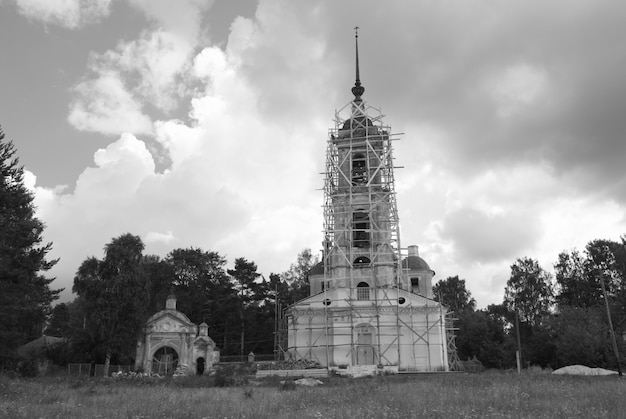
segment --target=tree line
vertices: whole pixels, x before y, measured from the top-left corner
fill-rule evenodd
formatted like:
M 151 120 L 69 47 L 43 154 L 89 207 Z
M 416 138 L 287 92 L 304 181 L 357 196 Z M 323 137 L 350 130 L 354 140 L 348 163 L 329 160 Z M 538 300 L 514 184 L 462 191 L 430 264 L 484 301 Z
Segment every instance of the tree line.
M 318 262 L 309 249 L 303 250 L 288 271 L 265 278 L 258 273 L 256 263 L 237 257 L 233 269 L 225 269 L 226 259 L 216 252 L 193 248 L 172 250 L 165 258 L 142 254 L 143 245 L 139 237 L 126 233 L 106 245 L 104 259 L 87 258 L 80 266 L 75 277 L 73 290 L 78 296 L 72 303 L 55 305 L 47 330 L 50 335 L 68 337 L 73 344 L 70 356 L 74 361 L 105 361 L 113 357 L 114 362 L 126 363 L 133 359 L 136 337 L 148 317 L 163 308 L 167 295 L 173 292 L 178 299 L 178 308 L 196 324 L 207 322 L 210 334 L 224 355 L 255 353 L 273 353 L 276 307 L 284 307 L 308 296 L 308 272 Z M 566 365 L 581 364 L 593 367 L 617 368 L 617 360 L 611 346 L 610 333 L 601 282 L 605 283 L 608 301 L 618 339 L 619 352 L 623 353 L 626 330 L 626 236 L 621 241 L 597 240 L 589 242 L 582 253 L 576 250 L 559 254 L 553 275 L 542 268 L 536 260 L 526 257 L 518 259 L 512 264 L 502 303 L 478 310 L 464 280 L 454 275 L 438 282 L 433 286 L 434 299 L 448 306 L 454 319 L 457 351 L 462 360 L 477 358 L 486 368 L 515 368 L 519 337 L 523 365 L 555 368 Z
M 78 295 L 73 302 L 57 304 L 52 310 L 46 334 L 67 338 L 71 343 L 63 357 L 74 362 L 111 362 L 127 364 L 134 358 L 137 339 L 148 318 L 164 308 L 168 295 L 173 293 L 177 300 L 177 309 L 187 315 L 195 324 L 208 323 L 210 335 L 224 355 L 244 355 L 250 352 L 268 354 L 273 353 L 276 312 L 277 307 L 284 307 L 308 295 L 307 273 L 317 261 L 308 249 L 303 250 L 287 272 L 279 274 L 270 274 L 268 280 L 260 274 L 255 263 L 242 257 L 234 260 L 234 269 L 226 269 L 227 259 L 216 252 L 193 247 L 174 249 L 164 257 L 143 254 L 144 246 L 140 237 L 128 233 L 112 239 L 105 247 L 103 259 L 90 257 L 83 261 L 77 271 L 72 290 Z
M 486 309 L 477 310 L 475 302 L 463 279 L 456 276 L 440 281 L 433 287 L 435 299 L 447 305 L 453 311 L 457 351 L 461 359 L 477 358 L 487 368 L 514 368 L 516 364 L 516 352 L 521 345 L 522 366 L 533 365 L 556 368 L 568 365 L 582 364 L 587 366 L 617 369 L 624 352 L 626 333 L 626 235 L 618 241 L 600 239 L 590 241 L 582 252 L 573 250 L 560 253 L 554 267 L 554 274 L 545 271 L 536 260 L 526 257 L 518 259 L 512 264 L 502 303 L 489 305 Z M 611 315 L 619 354 L 616 358 L 608 314 Z M 603 283 L 606 291 L 606 301 L 602 290 Z

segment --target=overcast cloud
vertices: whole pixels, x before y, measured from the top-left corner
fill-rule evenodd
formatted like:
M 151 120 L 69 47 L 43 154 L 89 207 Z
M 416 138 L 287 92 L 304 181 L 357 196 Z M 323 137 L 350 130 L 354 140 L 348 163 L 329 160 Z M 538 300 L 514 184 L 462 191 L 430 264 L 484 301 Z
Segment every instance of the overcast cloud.
M 478 1 L 298 2 L 278 0 L 249 1 L 244 13 L 227 2 L 122 0 L 96 1 L 4 0 L 0 11 L 7 19 L 20 20 L 9 29 L 36 37 L 41 30 L 52 36 L 51 45 L 75 44 L 77 61 L 47 62 L 53 81 L 38 88 L 42 115 L 52 115 L 64 103 L 63 116 L 46 118 L 48 153 L 21 122 L 24 106 L 10 107 L 4 93 L 0 97 L 2 124 L 23 157 L 48 240 L 55 242 L 52 257 L 60 257 L 54 285 L 69 290 L 78 264 L 90 255 L 101 256 L 103 245 L 126 231 L 142 236 L 148 252 L 163 255 L 177 247 L 193 246 L 220 252 L 231 262 L 242 256 L 256 262 L 263 274 L 285 271 L 304 247 L 319 251 L 322 235 L 322 175 L 326 138 L 335 111 L 351 100 L 350 88 L 354 82 L 353 26 L 360 26 L 361 80 L 366 88 L 365 101 L 382 109 L 394 132 L 405 133 L 396 145 L 398 203 L 403 247 L 414 243 L 437 274 L 435 280 L 455 275 L 465 279 L 479 306 L 501 302 L 510 266 L 518 257 L 535 257 L 549 272 L 560 251 L 583 247 L 590 239 L 616 239 L 624 233 L 626 130 L 626 50 L 622 45 L 626 4 L 618 1 L 555 0 L 538 3 Z M 4 69 L 2 89 L 35 83 L 45 75 L 14 66 Z M 50 183 L 40 172 L 62 177 L 68 166 L 63 183 Z M 8 59 L 22 53 L 18 44 L 8 50 Z

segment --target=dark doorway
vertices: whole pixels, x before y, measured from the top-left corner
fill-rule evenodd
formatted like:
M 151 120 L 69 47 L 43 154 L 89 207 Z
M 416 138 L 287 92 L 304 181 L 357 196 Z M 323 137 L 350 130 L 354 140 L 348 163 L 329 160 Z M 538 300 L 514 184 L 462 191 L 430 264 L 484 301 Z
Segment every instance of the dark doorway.
M 199 357 L 196 361 L 196 375 L 203 375 L 203 374 L 205 370 L 205 359 L 201 357 Z

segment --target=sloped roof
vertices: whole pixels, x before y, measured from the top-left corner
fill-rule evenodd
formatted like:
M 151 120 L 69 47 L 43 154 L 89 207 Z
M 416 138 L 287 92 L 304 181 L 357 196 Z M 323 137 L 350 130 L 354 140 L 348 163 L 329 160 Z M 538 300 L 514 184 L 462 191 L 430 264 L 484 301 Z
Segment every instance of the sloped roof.
M 38 338 L 23 345 L 17 349 L 18 353 L 22 356 L 26 356 L 31 352 L 40 350 L 62 343 L 67 340 L 63 338 L 43 335 Z
M 316 275 L 324 275 L 324 266 L 323 262 L 320 262 L 315 265 L 309 270 L 309 276 Z

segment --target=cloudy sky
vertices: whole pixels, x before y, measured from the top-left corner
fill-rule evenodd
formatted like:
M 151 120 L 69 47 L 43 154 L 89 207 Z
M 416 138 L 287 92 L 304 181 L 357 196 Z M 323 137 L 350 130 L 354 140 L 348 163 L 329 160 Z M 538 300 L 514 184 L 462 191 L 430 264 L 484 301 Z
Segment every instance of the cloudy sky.
M 192 246 L 220 252 L 232 263 L 239 256 L 255 261 L 264 275 L 285 271 L 304 247 L 320 250 L 322 235 L 322 172 L 327 135 L 336 111 L 350 101 L 354 75 L 353 26 L 360 26 L 361 79 L 366 89 L 365 101 L 381 109 L 394 132 L 405 133 L 395 145 L 397 194 L 402 245 L 417 244 L 439 280 L 456 274 L 465 279 L 480 308 L 501 301 L 512 263 L 519 257 L 534 257 L 550 272 L 559 252 L 583 247 L 592 238 L 618 239 L 625 232 L 626 84 L 626 2 L 605 0 L 492 1 L 488 0 L 409 1 L 167 0 L 0 0 L 0 124 L 16 146 L 38 206 L 38 216 L 46 223 L 45 240 L 53 242 L 55 287 L 65 287 L 64 299 L 73 298 L 69 292 L 77 266 L 88 256 L 102 257 L 103 245 L 126 231 L 141 236 L 149 253 L 163 255 L 175 248 Z

